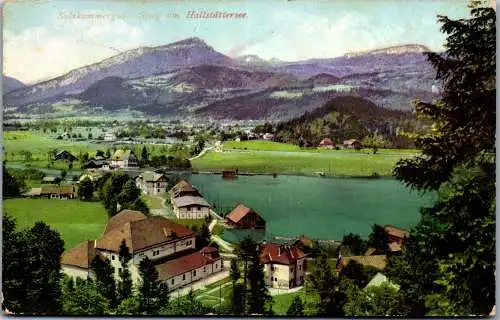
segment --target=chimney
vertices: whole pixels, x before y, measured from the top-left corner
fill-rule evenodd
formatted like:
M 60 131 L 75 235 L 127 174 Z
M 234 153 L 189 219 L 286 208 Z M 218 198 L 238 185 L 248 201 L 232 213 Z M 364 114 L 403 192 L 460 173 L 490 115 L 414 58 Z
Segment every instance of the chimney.
M 94 240 L 94 248 L 96 248 L 96 246 L 97 240 Z

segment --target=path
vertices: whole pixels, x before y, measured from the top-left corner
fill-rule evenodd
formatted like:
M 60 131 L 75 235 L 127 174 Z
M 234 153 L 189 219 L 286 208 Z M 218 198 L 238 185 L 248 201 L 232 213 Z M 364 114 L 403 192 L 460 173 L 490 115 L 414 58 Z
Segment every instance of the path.
M 202 156 L 208 151 L 213 149 L 213 147 L 209 147 L 205 148 L 197 155 L 188 159 L 190 161 L 194 160 Z
M 217 235 L 213 235 L 212 234 L 211 239 L 226 250 L 230 252 L 232 252 L 234 251 L 234 247 L 229 243 L 225 241 Z
M 269 292 L 271 296 L 278 295 L 288 294 L 300 291 L 302 288 L 303 290 L 303 286 L 299 286 L 301 287 L 297 287 L 290 289 L 284 289 L 272 288 L 268 288 Z
M 210 214 L 211 214 L 217 218 L 217 219 L 224 220 L 224 218 L 216 213 L 216 212 L 211 209 L 210 210 Z
M 215 226 L 217 224 L 217 220 L 215 219 L 213 219 L 208 227 L 209 231 L 212 232 L 212 230 Z
M 202 289 L 206 286 L 226 278 L 229 277 L 229 269 L 228 271 L 227 269 L 222 271 L 208 277 L 204 279 L 199 280 L 187 286 L 170 292 L 171 297 L 175 296 L 177 297 L 182 296 L 188 294 L 191 289 L 194 291 Z M 224 262 L 225 267 L 226 266 L 226 262 Z M 217 290 L 219 289 L 218 287 Z

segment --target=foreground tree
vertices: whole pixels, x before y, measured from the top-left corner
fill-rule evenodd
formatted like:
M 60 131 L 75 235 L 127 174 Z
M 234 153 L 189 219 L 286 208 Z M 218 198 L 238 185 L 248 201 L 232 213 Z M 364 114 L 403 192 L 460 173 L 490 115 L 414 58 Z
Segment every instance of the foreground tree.
M 250 267 L 248 273 L 248 281 L 249 285 L 248 298 L 248 312 L 251 314 L 265 314 L 269 313 L 270 304 L 272 304 L 272 298 L 270 295 L 265 282 L 264 265 L 260 263 L 259 250 L 255 250 L 255 252 L 250 257 Z
M 233 282 L 233 286 L 239 280 L 241 276 L 240 271 L 237 264 L 237 260 L 233 258 L 230 263 L 230 276 Z
M 139 295 L 141 313 L 152 316 L 153 315 L 157 315 L 161 308 L 167 306 L 169 302 L 168 287 L 164 282 L 160 281 L 158 273 L 150 259 L 146 257 L 139 263 L 139 272 L 141 279 L 138 289 Z
M 73 287 L 67 286 L 64 293 L 64 309 L 63 313 L 66 315 L 94 315 L 92 316 L 106 315 L 109 311 L 108 307 L 109 301 L 102 295 L 98 289 L 98 285 L 93 280 L 89 279 L 84 280 L 78 277 Z
M 300 316 L 304 316 L 304 308 L 301 297 L 299 296 L 295 296 L 292 302 L 287 311 L 287 315 L 289 316 L 293 316 L 297 317 Z
M 317 257 L 311 273 L 307 280 L 309 283 L 309 288 L 312 294 L 317 297 L 317 302 L 315 307 L 317 315 L 318 316 L 342 317 L 344 314 L 343 309 L 343 303 L 340 294 L 337 290 L 339 282 L 339 278 L 333 273 L 329 264 L 327 256 L 323 253 Z
M 161 315 L 174 316 L 196 316 L 205 315 L 213 311 L 212 308 L 206 306 L 199 300 L 195 296 L 191 289 L 188 294 L 184 296 L 175 299 L 170 302 L 168 306 L 163 308 L 160 312 Z
M 94 188 L 93 184 L 89 177 L 86 177 L 79 183 L 77 193 L 79 198 L 85 200 L 91 200 L 93 196 Z
M 21 188 L 19 183 L 17 179 L 13 176 L 6 170 L 5 166 L 3 166 L 3 171 L 2 169 L 3 176 L 2 181 L 3 185 L 2 192 L 4 197 L 14 197 L 19 196 L 21 192 Z
M 435 314 L 436 300 L 446 301 L 447 307 L 437 312 L 445 312 L 449 315 L 488 314 L 494 303 L 495 281 L 494 277 L 495 263 L 495 175 L 496 87 L 496 14 L 492 8 L 473 8 L 469 19 L 452 20 L 443 16 L 439 17 L 443 32 L 447 34 L 446 50 L 444 54 L 429 53 L 428 58 L 437 71 L 437 80 L 444 84 L 440 100 L 434 104 L 420 102 L 416 106 L 417 115 L 432 121 L 432 131 L 428 134 L 416 137 L 416 144 L 422 151 L 420 156 L 399 161 L 394 172 L 397 178 L 413 188 L 421 190 L 438 190 L 438 200 L 434 207 L 422 210 L 422 220 L 410 235 L 409 246 L 403 250 L 403 255 L 389 264 L 393 266 L 392 278 L 401 285 L 401 293 L 413 315 Z M 405 277 L 416 280 L 430 265 L 434 271 L 412 284 L 407 283 Z M 425 265 L 412 270 L 408 267 L 414 260 Z M 425 299 L 416 299 L 417 294 Z M 420 240 L 412 241 L 412 237 Z
M 398 309 L 397 289 L 396 288 L 386 283 L 384 283 L 379 286 L 372 286 L 362 290 L 355 290 L 352 292 L 344 306 L 345 315 L 350 317 L 354 316 L 359 317 L 388 316 L 397 315 Z
M 59 234 L 42 222 L 37 222 L 30 230 L 17 232 L 15 221 L 5 214 L 3 226 L 3 265 L 2 290 L 4 297 L 2 308 L 6 308 L 11 312 L 27 314 L 48 315 L 56 315 L 62 312 L 61 298 L 61 285 L 62 275 L 60 261 L 64 248 L 64 243 Z
M 132 296 L 133 283 L 131 275 L 128 264 L 132 258 L 131 252 L 123 239 L 119 249 L 119 258 L 121 265 L 121 269 L 119 272 L 119 280 L 117 286 L 117 291 L 118 303 L 120 303 Z
M 116 292 L 116 285 L 114 277 L 114 269 L 109 259 L 102 259 L 98 254 L 91 263 L 91 269 L 95 276 L 95 283 L 98 290 L 101 295 L 106 298 L 109 303 L 108 308 L 113 310 L 116 306 L 117 301 Z

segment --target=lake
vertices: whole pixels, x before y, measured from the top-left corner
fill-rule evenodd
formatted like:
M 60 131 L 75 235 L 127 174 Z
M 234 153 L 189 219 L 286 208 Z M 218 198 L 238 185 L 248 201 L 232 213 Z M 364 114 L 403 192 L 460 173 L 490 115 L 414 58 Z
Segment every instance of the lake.
M 199 189 L 209 203 L 216 205 L 216 212 L 226 211 L 235 207 L 240 202 L 252 208 L 266 220 L 266 238 L 277 236 L 292 237 L 305 234 L 315 239 L 332 240 L 340 240 L 346 232 L 356 233 L 366 238 L 371 231 L 371 226 L 376 223 L 381 225 L 390 224 L 408 229 L 419 221 L 419 207 L 430 205 L 435 197 L 431 195 L 422 195 L 411 191 L 401 183 L 393 179 L 343 179 L 280 175 L 275 178 L 271 176 L 239 176 L 233 180 L 223 180 L 221 175 L 209 174 L 195 174 L 189 176 L 189 181 Z

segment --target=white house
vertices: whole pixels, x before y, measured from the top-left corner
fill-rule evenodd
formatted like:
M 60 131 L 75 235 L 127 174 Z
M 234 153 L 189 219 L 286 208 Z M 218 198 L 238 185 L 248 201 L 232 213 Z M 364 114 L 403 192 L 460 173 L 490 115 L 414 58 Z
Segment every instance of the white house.
M 209 216 L 210 212 L 210 206 L 208 202 L 204 198 L 200 196 L 184 196 L 180 197 L 172 198 L 172 204 L 173 210 L 177 218 L 182 219 L 200 219 Z
M 296 246 L 292 245 L 281 245 L 269 243 L 264 243 L 261 248 L 260 259 L 264 266 L 265 280 L 268 285 L 275 288 L 283 288 L 287 289 L 303 285 L 305 280 L 306 270 L 306 261 L 304 253 Z
M 138 188 L 146 194 L 151 194 L 155 195 L 165 193 L 167 188 L 167 177 L 163 174 L 157 173 L 150 171 L 146 171 L 138 176 L 135 181 Z
M 123 210 L 108 221 L 106 228 L 102 237 L 92 241 L 87 241 L 64 253 L 61 262 L 63 272 L 72 277 L 83 277 L 92 276 L 90 266 L 93 259 L 98 256 L 104 259 L 109 259 L 115 270 L 115 276 L 118 277 L 121 266 L 119 259 L 119 249 L 123 239 L 129 248 L 132 258 L 128 266 L 132 276 L 132 280 L 136 284 L 140 278 L 138 270 L 139 263 L 146 257 L 152 260 L 160 275 L 160 280 L 167 281 L 181 277 L 177 284 L 169 288 L 173 289 L 182 286 L 222 270 L 222 261 L 215 248 L 205 248 L 200 251 L 195 250 L 195 234 L 187 228 L 161 216 L 148 217 L 137 211 Z M 177 258 L 166 261 L 163 259 L 175 254 Z
M 117 137 L 116 136 L 113 132 L 106 132 L 104 135 L 104 141 L 115 141 Z
M 119 149 L 115 151 L 115 152 L 111 159 L 111 166 L 122 168 L 137 167 L 138 165 L 138 161 L 136 156 L 133 151 L 129 150 L 123 151 L 125 150 Z

